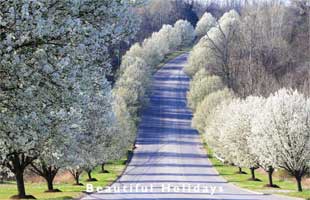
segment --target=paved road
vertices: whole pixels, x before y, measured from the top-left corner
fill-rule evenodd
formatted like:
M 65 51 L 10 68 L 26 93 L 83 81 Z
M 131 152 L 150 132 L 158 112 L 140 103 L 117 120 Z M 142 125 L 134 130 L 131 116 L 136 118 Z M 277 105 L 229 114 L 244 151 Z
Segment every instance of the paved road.
M 187 59 L 187 53 L 176 58 L 168 63 L 154 75 L 154 79 L 152 83 L 152 92 L 149 105 L 143 113 L 137 140 L 137 148 L 131 161 L 122 177 L 112 186 L 111 191 L 108 190 L 103 193 L 96 193 L 83 198 L 86 199 L 157 199 L 161 200 L 174 199 L 180 200 L 191 199 L 200 200 L 200 199 L 251 200 L 280 200 L 292 199 L 268 195 L 263 195 L 243 190 L 238 188 L 227 182 L 218 175 L 207 158 L 200 139 L 198 133 L 190 127 L 190 122 L 193 115 L 186 105 L 186 93 L 188 89 L 189 79 L 182 70 Z

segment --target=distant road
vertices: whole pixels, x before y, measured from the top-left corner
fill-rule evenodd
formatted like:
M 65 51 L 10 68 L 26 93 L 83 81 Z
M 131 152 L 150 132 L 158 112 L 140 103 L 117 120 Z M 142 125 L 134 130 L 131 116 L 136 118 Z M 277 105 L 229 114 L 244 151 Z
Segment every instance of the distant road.
M 192 114 L 186 105 L 186 94 L 189 84 L 189 78 L 183 73 L 183 68 L 187 60 L 188 54 L 184 54 L 165 64 L 154 76 L 152 85 L 149 105 L 143 113 L 137 140 L 137 148 L 131 161 L 123 175 L 113 186 L 116 189 L 120 188 L 121 193 L 112 191 L 104 193 L 95 193 L 82 199 L 133 199 L 137 200 L 148 199 L 155 199 L 164 200 L 173 199 L 182 200 L 191 199 L 200 200 L 205 199 L 246 200 L 287 200 L 292 198 L 269 195 L 263 195 L 241 189 L 227 182 L 219 176 L 208 159 L 203 148 L 200 137 L 196 131 L 190 127 Z M 124 192 L 123 186 L 127 187 Z M 169 192 L 168 186 L 172 187 Z M 145 190 L 141 191 L 143 185 Z M 130 193 L 130 186 L 132 190 Z

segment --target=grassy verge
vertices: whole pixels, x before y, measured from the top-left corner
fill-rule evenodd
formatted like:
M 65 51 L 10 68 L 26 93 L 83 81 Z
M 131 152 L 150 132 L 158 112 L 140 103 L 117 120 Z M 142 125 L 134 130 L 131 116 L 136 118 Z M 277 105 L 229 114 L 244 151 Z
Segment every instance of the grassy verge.
M 260 171 L 256 170 L 256 178 L 260 179 L 262 182 L 256 181 L 252 181 L 248 180 L 250 177 L 250 169 L 242 169 L 248 174 L 237 174 L 238 167 L 233 166 L 224 164 L 219 160 L 213 156 L 211 149 L 210 150 L 204 141 L 204 147 L 208 153 L 209 159 L 220 175 L 226 179 L 227 181 L 232 183 L 242 188 L 265 193 L 269 193 L 285 195 L 297 197 L 306 199 L 310 199 L 310 189 L 304 188 L 304 192 L 296 192 L 296 183 L 291 180 L 281 180 L 276 172 L 274 178 L 274 184 L 278 185 L 281 188 L 274 188 L 274 189 L 263 187 L 268 181 L 267 175 Z
M 87 182 L 84 181 L 88 178 L 84 173 L 81 178 L 81 182 L 85 186 L 73 186 L 71 182 L 69 183 L 59 183 L 54 185 L 54 188 L 60 189 L 63 192 L 55 193 L 47 193 L 43 192 L 47 189 L 46 182 L 34 183 L 26 182 L 26 186 L 25 184 L 27 194 L 30 194 L 41 200 L 45 199 L 56 200 L 72 199 L 79 197 L 84 193 L 82 193 L 85 189 Z M 100 167 L 96 168 L 92 174 L 92 176 L 98 180 L 97 182 L 90 182 L 95 186 L 101 186 L 103 187 L 108 185 L 118 178 L 118 177 L 122 172 L 125 168 L 125 160 L 122 160 L 108 164 L 106 164 L 105 169 L 109 171 L 109 173 L 100 173 Z M 7 182 L 0 185 L 0 198 L 1 200 L 5 199 L 9 199 L 13 195 L 17 194 L 16 183 L 14 182 Z

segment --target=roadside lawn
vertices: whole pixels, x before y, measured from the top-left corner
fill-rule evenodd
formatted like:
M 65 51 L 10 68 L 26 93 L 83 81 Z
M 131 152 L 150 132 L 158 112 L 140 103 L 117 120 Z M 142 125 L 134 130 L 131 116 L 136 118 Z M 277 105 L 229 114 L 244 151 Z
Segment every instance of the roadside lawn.
M 303 185 L 303 192 L 297 192 L 297 187 L 295 182 L 293 178 L 289 177 L 284 177 L 286 178 L 281 177 L 281 171 L 274 173 L 273 180 L 274 184 L 278 185 L 281 188 L 268 188 L 263 186 L 268 183 L 268 179 L 267 175 L 261 170 L 255 170 L 256 177 L 262 181 L 252 181 L 248 180 L 251 174 L 249 169 L 243 168 L 243 171 L 248 174 L 237 174 L 238 168 L 234 166 L 224 164 L 219 160 L 213 156 L 212 151 L 204 141 L 204 147 L 208 153 L 208 157 L 211 162 L 221 176 L 225 178 L 227 181 L 232 183 L 242 188 L 264 193 L 270 193 L 284 195 L 292 196 L 306 199 L 310 200 L 310 187 L 309 183 Z
M 79 197 L 83 194 L 82 192 L 86 190 L 86 184 L 89 183 L 93 184 L 95 186 L 101 186 L 103 187 L 108 185 L 118 178 L 118 176 L 122 173 L 125 168 L 126 164 L 125 165 L 126 160 L 124 159 L 108 164 L 106 164 L 105 169 L 110 173 L 100 173 L 101 168 L 99 166 L 93 171 L 92 176 L 98 180 L 97 182 L 86 182 L 87 174 L 83 173 L 81 177 L 81 182 L 85 186 L 74 186 L 73 183 L 75 181 L 63 181 L 55 183 L 54 186 L 55 189 L 59 189 L 63 192 L 51 193 L 46 193 L 43 191 L 47 190 L 47 186 L 45 182 L 35 182 L 35 183 L 27 181 L 26 184 L 26 193 L 33 196 L 38 199 L 42 200 L 46 199 L 53 200 L 58 200 L 71 199 Z M 0 200 L 8 199 L 12 196 L 17 194 L 16 184 L 13 180 L 12 182 L 7 182 L 0 184 Z

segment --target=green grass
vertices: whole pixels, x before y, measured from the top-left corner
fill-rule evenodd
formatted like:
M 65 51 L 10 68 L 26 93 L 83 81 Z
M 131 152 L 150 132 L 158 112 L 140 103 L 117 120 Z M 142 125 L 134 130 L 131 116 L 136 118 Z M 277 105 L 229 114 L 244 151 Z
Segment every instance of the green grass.
M 87 174 L 83 173 L 81 177 L 81 182 L 85 186 L 74 186 L 70 183 L 55 184 L 54 187 L 55 189 L 59 189 L 63 192 L 55 193 L 44 193 L 44 191 L 48 189 L 45 182 L 39 183 L 32 183 L 26 182 L 26 192 L 28 195 L 32 195 L 38 199 L 43 200 L 47 199 L 52 200 L 60 200 L 71 199 L 79 197 L 84 193 L 82 193 L 86 188 L 87 182 L 84 181 L 87 179 Z M 122 172 L 125 168 L 125 160 L 122 160 L 108 164 L 106 164 L 105 169 L 109 171 L 109 173 L 100 173 L 100 167 L 96 168 L 92 174 L 92 176 L 98 180 L 97 182 L 90 182 L 95 186 L 101 186 L 103 187 L 108 185 L 118 178 L 118 177 Z M 12 196 L 17 194 L 17 191 L 15 182 L 7 182 L 3 184 L 0 184 L 0 200 L 8 199 Z
M 212 151 L 208 148 L 206 144 L 204 145 L 208 153 L 209 159 L 216 169 L 221 176 L 225 178 L 228 182 L 232 183 L 242 188 L 265 193 L 271 193 L 292 196 L 302 198 L 310 198 L 310 188 L 306 189 L 304 188 L 303 192 L 297 192 L 297 187 L 295 182 L 290 180 L 280 180 L 280 178 L 275 175 L 273 179 L 274 184 L 278 185 L 281 188 L 267 188 L 263 186 L 268 183 L 268 179 L 267 175 L 261 172 L 256 172 L 256 178 L 260 179 L 262 182 L 248 180 L 251 174 L 249 169 L 242 169 L 248 174 L 237 174 L 238 168 L 234 166 L 224 164 L 219 160 L 212 155 Z

